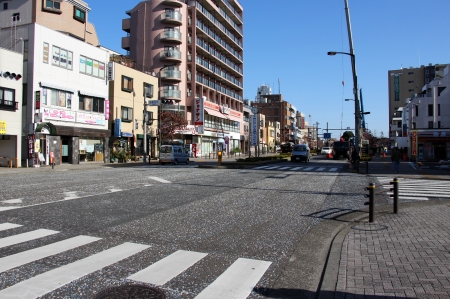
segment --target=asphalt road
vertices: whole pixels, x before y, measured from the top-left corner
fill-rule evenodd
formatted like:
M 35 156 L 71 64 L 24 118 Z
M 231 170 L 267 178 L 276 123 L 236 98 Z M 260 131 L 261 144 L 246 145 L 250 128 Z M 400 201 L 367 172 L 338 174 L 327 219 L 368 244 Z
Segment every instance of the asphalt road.
M 109 287 L 133 283 L 145 283 L 163 290 L 167 298 L 300 298 L 315 298 L 331 241 L 341 227 L 346 214 L 364 208 L 364 189 L 373 178 L 344 171 L 345 162 L 315 157 L 309 164 L 282 162 L 277 169 L 210 169 L 198 168 L 196 164 L 113 168 L 103 167 L 89 170 L 16 173 L 2 176 L 0 202 L 0 298 L 94 298 L 97 293 Z M 79 236 L 86 236 L 85 243 L 58 253 L 40 256 L 31 250 Z M 12 256 L 25 262 L 1 268 Z M 119 251 L 115 259 L 106 253 Z M 25 236 L 23 240 L 15 241 L 14 236 Z M 139 276 L 138 272 L 145 269 L 149 271 Z

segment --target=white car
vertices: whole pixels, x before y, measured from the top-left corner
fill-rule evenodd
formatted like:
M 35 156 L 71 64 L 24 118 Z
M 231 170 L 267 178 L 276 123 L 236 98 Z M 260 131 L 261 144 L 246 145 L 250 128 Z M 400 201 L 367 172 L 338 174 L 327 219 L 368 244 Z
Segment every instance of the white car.
M 321 150 L 321 154 L 323 155 L 327 155 L 332 153 L 332 151 L 331 147 L 323 147 Z

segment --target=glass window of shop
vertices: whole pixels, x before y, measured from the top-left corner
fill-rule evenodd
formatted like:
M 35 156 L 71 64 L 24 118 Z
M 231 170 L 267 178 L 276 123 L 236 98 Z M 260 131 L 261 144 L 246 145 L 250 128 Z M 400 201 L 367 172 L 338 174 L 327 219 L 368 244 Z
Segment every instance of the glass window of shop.
M 104 139 L 102 138 L 97 139 L 93 138 L 79 138 L 79 148 L 80 162 L 103 162 L 104 154 Z
M 240 132 L 240 123 L 236 121 L 231 120 L 205 114 L 205 127 L 209 128 L 213 128 L 230 132 L 236 132 L 236 133 Z

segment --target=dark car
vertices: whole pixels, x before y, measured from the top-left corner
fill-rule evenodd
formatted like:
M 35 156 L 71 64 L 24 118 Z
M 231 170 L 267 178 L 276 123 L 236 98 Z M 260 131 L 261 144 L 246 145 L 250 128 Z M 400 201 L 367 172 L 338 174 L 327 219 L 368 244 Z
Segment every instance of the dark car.
M 337 141 L 335 142 L 334 142 L 332 151 L 333 159 L 337 160 L 338 159 L 349 159 L 349 154 L 350 146 L 351 146 L 349 141 Z
M 310 158 L 310 150 L 307 144 L 299 144 L 299 145 L 295 145 L 292 150 L 291 157 L 291 162 L 309 162 Z

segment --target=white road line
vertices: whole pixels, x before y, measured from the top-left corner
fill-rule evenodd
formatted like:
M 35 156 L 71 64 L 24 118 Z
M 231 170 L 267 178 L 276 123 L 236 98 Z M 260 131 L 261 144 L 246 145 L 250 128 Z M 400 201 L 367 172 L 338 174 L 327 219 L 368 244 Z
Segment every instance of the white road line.
M 266 166 L 261 166 L 253 168 L 254 169 L 263 169 L 269 167 L 265 165 Z
M 255 286 L 267 270 L 271 264 L 271 262 L 240 258 L 235 262 L 221 275 L 211 284 L 194 298 L 197 299 L 215 299 L 219 298 L 224 299 L 246 299 Z
M 315 167 L 308 167 L 303 170 L 307 170 L 306 171 L 313 169 Z
M 66 265 L 36 276 L 30 279 L 26 280 L 0 291 L 0 298 L 5 299 L 29 299 L 38 297 L 43 295 L 65 285 L 90 273 L 94 272 L 137 253 L 150 247 L 151 246 L 131 243 L 125 243 L 118 246 L 114 247 L 78 261 Z
M 318 168 L 314 171 L 322 171 L 326 169 L 323 167 L 319 167 L 321 168 Z
M 399 190 L 399 197 L 402 196 L 406 196 L 419 197 L 423 196 L 437 198 L 442 197 L 446 198 L 450 198 L 450 195 L 444 194 L 439 194 L 423 193 L 413 192 L 415 193 L 407 192 L 401 192 L 401 190 Z M 389 195 L 392 195 L 393 193 L 388 192 Z
M 19 199 L 15 199 L 5 200 L 1 201 L 1 202 L 10 204 L 21 203 L 23 202 L 23 198 L 17 198 Z
M 425 201 L 430 199 L 427 197 L 421 197 L 405 196 L 399 196 L 399 199 L 409 199 L 418 200 Z
M 21 243 L 40 238 L 48 236 L 59 233 L 58 231 L 49 230 L 45 229 L 39 229 L 37 230 L 36 230 L 20 234 L 7 237 L 3 238 L 0 239 L 0 248 L 1 248 Z
M 21 208 L 20 206 L 16 206 L 14 207 L 0 207 L 0 212 L 3 211 L 11 210 Z
M 295 171 L 300 169 L 304 167 L 295 167 L 290 170 Z
M 72 238 L 64 240 L 44 246 L 22 252 L 12 255 L 6 257 L 0 258 L 0 273 L 22 265 L 44 258 L 81 246 L 100 240 L 101 238 L 92 237 L 88 236 L 77 236 Z
M 331 168 L 329 169 L 330 173 L 332 171 L 336 171 L 339 169 L 337 168 Z
M 109 190 L 111 193 L 118 192 L 122 191 L 122 189 L 109 189 Z
M 10 223 L 1 223 L 0 226 L 0 231 L 6 230 L 14 228 L 21 227 L 22 225 Z
M 163 259 L 140 271 L 128 277 L 129 279 L 141 282 L 162 286 L 176 276 L 180 274 L 203 258 L 208 254 L 204 253 L 194 252 L 180 250 Z
M 282 170 L 289 169 L 292 167 L 281 167 L 283 168 L 279 168 L 278 170 Z
M 149 177 L 149 178 L 162 183 L 170 183 L 172 182 L 156 177 Z
M 281 166 L 274 166 L 266 168 L 266 170 L 272 169 L 276 169 L 280 167 Z

